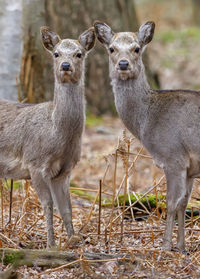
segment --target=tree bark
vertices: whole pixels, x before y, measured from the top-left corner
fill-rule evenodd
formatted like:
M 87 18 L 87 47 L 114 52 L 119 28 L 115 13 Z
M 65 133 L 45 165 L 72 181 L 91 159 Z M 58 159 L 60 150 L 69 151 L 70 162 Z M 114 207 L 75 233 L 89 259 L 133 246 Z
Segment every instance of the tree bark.
M 21 0 L 5 0 L 0 2 L 0 35 L 1 33 L 0 46 L 1 51 L 0 60 L 0 98 L 13 100 L 17 100 L 17 89 L 16 78 L 18 77 L 20 70 L 20 63 L 21 41 L 20 37 L 21 35 L 21 28 L 20 24 L 21 20 L 21 13 L 22 9 Z
M 47 79 L 47 75 L 45 51 L 43 51 L 43 47 L 41 43 L 40 34 L 40 27 L 45 24 L 44 13 L 45 15 L 45 0 L 37 0 L 31 1 L 23 0 L 22 3 L 23 9 L 22 16 L 23 48 L 21 59 L 20 86 L 21 99 L 26 98 L 28 102 L 32 103 L 34 102 L 38 102 L 52 98 L 53 88 L 53 81 L 49 89 L 49 84 Z M 49 91 L 52 91 L 50 95 Z
M 200 25 L 200 0 L 192 0 L 193 2 L 193 18 L 194 24 L 199 25 Z

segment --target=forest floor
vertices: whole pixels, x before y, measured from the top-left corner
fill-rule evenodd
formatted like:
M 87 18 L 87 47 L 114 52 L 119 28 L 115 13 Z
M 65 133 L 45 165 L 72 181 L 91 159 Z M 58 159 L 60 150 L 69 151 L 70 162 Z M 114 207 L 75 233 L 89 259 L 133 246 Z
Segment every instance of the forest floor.
M 62 221 L 55 210 L 54 215 L 55 236 L 59 251 L 74 251 L 77 255 L 78 263 L 57 269 L 51 268 L 47 269 L 39 266 L 29 267 L 24 266 L 17 269 L 18 278 L 141 278 L 200 278 L 200 219 L 188 216 L 186 224 L 186 245 L 188 254 L 183 254 L 176 252 L 166 252 L 161 250 L 162 240 L 165 223 L 166 212 L 164 208 L 160 211 L 155 208 L 150 209 L 144 207 L 139 215 L 133 211 L 127 211 L 122 219 L 122 206 L 116 206 L 112 212 L 112 206 L 101 206 L 100 233 L 98 235 L 99 213 L 98 199 L 94 204 L 95 199 L 98 195 L 100 179 L 102 183 L 102 203 L 112 199 L 114 190 L 123 194 L 125 185 L 129 193 L 136 192 L 144 195 L 148 192 L 156 194 L 158 198 L 166 193 L 166 183 L 162 172 L 154 166 L 151 158 L 138 141 L 125 131 L 123 125 L 118 118 L 105 117 L 94 122 L 89 121 L 83 139 L 82 158 L 73 172 L 72 179 L 72 192 L 73 222 L 76 233 L 81 232 L 81 238 L 76 242 L 68 243 L 66 233 Z M 0 237 L 0 248 L 35 249 L 44 249 L 46 245 L 46 232 L 45 219 L 37 196 L 28 182 L 23 182 L 23 187 L 15 181 L 12 210 L 12 223 L 7 225 L 9 217 L 9 187 L 4 187 L 2 198 L 3 204 Z M 102 262 L 94 261 L 90 262 L 83 258 L 83 253 L 105 253 L 117 256 Z M 200 182 L 196 180 L 192 201 L 200 200 Z M 173 246 L 176 246 L 177 223 L 174 228 L 173 239 Z M 132 169 L 129 173 L 126 185 L 126 175 L 127 168 Z M 125 260 L 118 260 L 118 255 L 124 255 Z M 126 152 L 129 143 L 131 147 L 127 156 Z M 1 270 L 8 268 L 1 264 Z M 114 184 L 114 177 L 117 178 Z

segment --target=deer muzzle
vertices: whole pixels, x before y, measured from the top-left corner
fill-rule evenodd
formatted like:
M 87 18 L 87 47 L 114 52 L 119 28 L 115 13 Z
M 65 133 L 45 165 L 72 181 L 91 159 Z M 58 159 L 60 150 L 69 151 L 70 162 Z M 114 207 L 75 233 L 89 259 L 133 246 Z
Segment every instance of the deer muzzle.
M 70 69 L 70 63 L 66 62 L 63 62 L 61 66 L 62 70 L 65 71 L 69 71 Z
M 121 71 L 122 70 L 123 71 L 128 69 L 129 63 L 127 60 L 120 60 L 118 64 Z

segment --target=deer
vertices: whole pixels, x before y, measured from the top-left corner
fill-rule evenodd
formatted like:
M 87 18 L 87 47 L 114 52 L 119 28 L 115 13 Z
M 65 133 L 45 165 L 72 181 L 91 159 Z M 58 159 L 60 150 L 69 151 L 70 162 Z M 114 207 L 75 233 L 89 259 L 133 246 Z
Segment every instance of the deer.
M 109 73 L 114 96 L 115 105 L 120 118 L 126 127 L 143 145 L 151 155 L 156 165 L 163 170 L 166 177 L 167 187 L 166 204 L 167 202 L 167 217 L 162 249 L 167 250 L 173 249 L 172 243 L 172 235 L 176 214 L 178 219 L 178 225 L 177 246 L 173 248 L 177 251 L 185 252 L 185 212 L 193 187 L 194 179 L 200 176 L 200 92 L 196 91 L 179 89 L 175 90 L 155 90 L 150 87 L 145 74 L 145 68 L 142 60 L 142 56 L 147 44 L 151 42 L 154 34 L 155 26 L 155 22 L 149 21 L 140 26 L 137 33 L 131 32 L 121 32 L 115 33 L 110 26 L 103 22 L 99 21 L 95 21 L 94 26 L 97 38 L 107 50 L 109 58 Z
M 74 230 L 72 220 L 72 209 L 69 189 L 71 172 L 80 159 L 81 151 L 81 140 L 84 128 L 85 118 L 85 108 L 84 85 L 85 60 L 89 51 L 95 46 L 95 34 L 93 26 L 81 34 L 77 40 L 71 39 L 62 39 L 47 26 L 43 26 L 40 30 L 43 46 L 51 55 L 53 59 L 54 77 L 54 96 L 52 101 L 36 104 L 26 104 L 4 100 L 0 100 L 0 178 L 23 179 L 30 179 L 42 205 L 46 219 L 47 235 L 47 248 L 55 247 L 55 242 L 53 222 L 53 205 L 55 204 L 62 218 L 69 240 L 74 234 Z

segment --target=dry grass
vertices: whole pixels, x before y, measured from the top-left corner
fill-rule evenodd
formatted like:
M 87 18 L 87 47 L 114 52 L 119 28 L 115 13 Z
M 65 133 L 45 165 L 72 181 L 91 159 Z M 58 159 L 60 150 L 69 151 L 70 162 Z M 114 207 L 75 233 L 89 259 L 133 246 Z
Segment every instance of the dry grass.
M 200 254 L 200 222 L 193 217 L 187 219 L 186 230 L 186 244 L 189 255 L 185 255 L 175 252 L 166 252 L 161 250 L 163 232 L 165 225 L 165 210 L 161 213 L 155 208 L 151 212 L 145 207 L 141 210 L 145 218 L 141 221 L 137 222 L 133 211 L 128 210 L 124 207 L 101 207 L 101 217 L 99 217 L 98 197 L 100 192 L 99 183 L 100 178 L 102 186 L 102 199 L 106 197 L 117 199 L 118 194 L 123 193 L 125 188 L 128 194 L 136 191 L 143 194 L 152 193 L 157 195 L 166 193 L 166 184 L 162 172 L 152 166 L 151 158 L 141 147 L 138 141 L 124 132 L 116 147 L 112 144 L 117 142 L 116 137 L 107 134 L 99 134 L 94 127 L 86 130 L 84 139 L 83 158 L 74 172 L 73 181 L 83 189 L 90 188 L 91 193 L 96 192 L 95 203 L 81 198 L 77 195 L 72 194 L 73 214 L 73 220 L 75 231 L 84 233 L 81 243 L 76 246 L 67 244 L 67 239 L 61 218 L 54 212 L 55 235 L 59 250 L 71 250 L 78 251 L 80 255 L 84 252 L 103 252 L 115 254 L 117 258 L 97 266 L 96 260 L 92 262 L 81 258 L 77 260 L 75 265 L 68 265 L 45 272 L 38 267 L 30 268 L 23 267 L 18 269 L 21 278 L 68 278 L 185 278 L 199 278 L 200 274 L 199 264 Z M 14 190 L 12 206 L 12 216 L 11 223 L 7 224 L 9 217 L 9 187 L 1 187 L 1 222 L 0 247 L 42 249 L 46 246 L 46 234 L 45 221 L 41 207 L 35 192 L 28 182 L 23 182 L 24 186 Z M 107 139 L 108 143 L 104 147 L 104 151 L 110 150 L 106 155 L 92 154 L 92 149 L 102 142 L 102 138 Z M 107 129 L 118 127 L 118 120 L 107 119 Z M 196 199 L 200 199 L 199 183 L 197 180 L 193 194 Z M 117 257 L 119 253 L 129 257 L 130 261 L 118 262 Z M 173 242 L 175 247 L 177 226 L 174 226 Z M 93 183 L 95 174 L 99 178 Z M 86 185 L 86 181 L 90 181 L 90 176 L 92 182 Z M 90 145 L 87 144 L 90 139 Z M 1 265 L 2 269 L 6 267 Z

